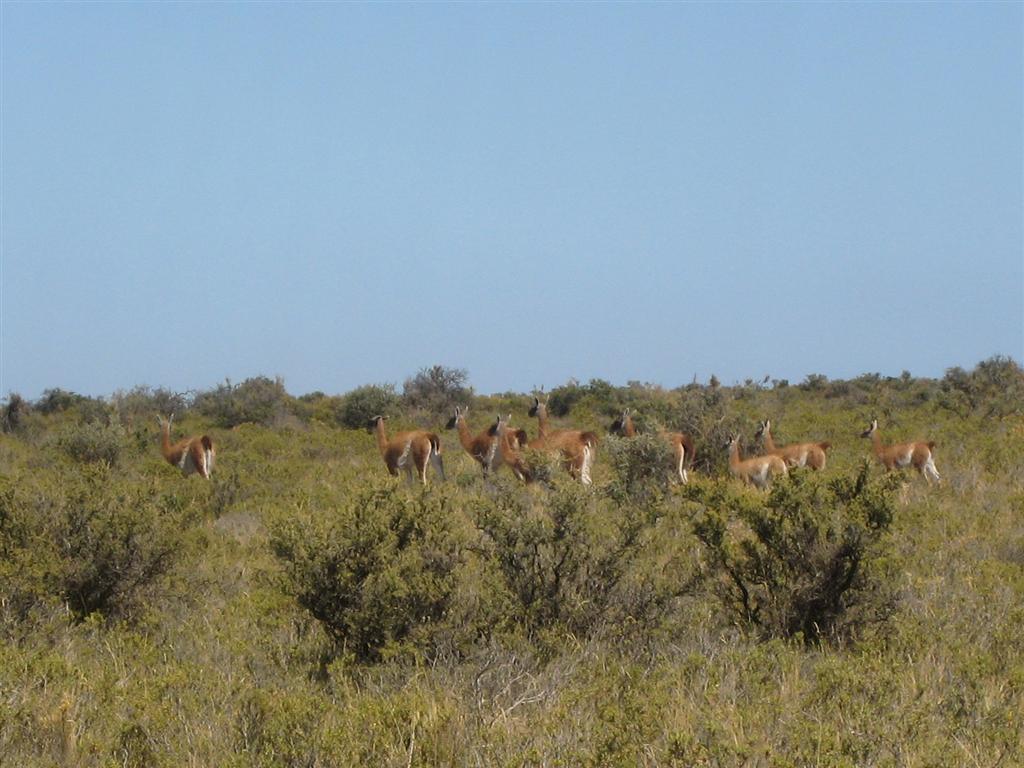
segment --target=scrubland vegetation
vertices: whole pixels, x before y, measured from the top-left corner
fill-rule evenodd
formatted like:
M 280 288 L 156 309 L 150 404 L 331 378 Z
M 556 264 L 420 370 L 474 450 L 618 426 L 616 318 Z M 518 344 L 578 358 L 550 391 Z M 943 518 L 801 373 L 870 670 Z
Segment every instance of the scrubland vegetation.
M 259 378 L 189 396 L 141 387 L 98 400 L 55 389 L 34 403 L 9 394 L 0 419 L 0 763 L 13 766 L 605 766 L 1011 766 L 1024 764 L 1024 373 L 1011 359 L 995 358 L 937 380 L 867 375 L 851 380 L 692 385 L 676 389 L 572 382 L 550 393 L 549 412 L 556 422 L 601 433 L 625 407 L 633 409 L 641 436 L 601 439 L 592 488 L 582 488 L 545 457 L 532 456 L 538 481 L 525 487 L 506 470 L 486 479 L 452 432 L 442 432 L 448 482 L 423 488 L 388 477 L 372 437 L 362 427 L 372 414 L 440 432 L 454 405 L 469 405 L 474 433 L 507 411 L 533 435 L 528 394 L 475 396 L 464 372 L 439 367 L 420 372 L 402 387 L 373 383 L 346 394 L 290 396 L 281 381 Z M 825 471 L 796 470 L 763 493 L 728 479 L 725 441 L 738 431 L 751 454 L 757 420 L 771 417 L 777 443 L 827 439 L 832 445 Z M 916 474 L 884 474 L 858 435 L 874 416 L 885 439 L 932 439 L 943 484 L 930 486 Z M 172 411 L 176 435 L 210 433 L 218 447 L 213 479 L 185 478 L 159 455 L 156 415 Z M 697 461 L 688 486 L 676 485 L 658 427 L 685 430 L 696 439 Z

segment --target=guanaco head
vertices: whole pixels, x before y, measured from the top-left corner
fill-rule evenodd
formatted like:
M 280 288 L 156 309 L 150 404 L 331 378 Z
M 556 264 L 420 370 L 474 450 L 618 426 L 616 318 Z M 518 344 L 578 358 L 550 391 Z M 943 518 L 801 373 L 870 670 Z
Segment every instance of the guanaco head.
M 863 438 L 867 438 L 872 436 L 878 428 L 878 424 L 877 419 L 872 419 L 872 420 L 869 426 L 866 430 L 862 432 L 860 436 Z
M 617 417 L 615 421 L 613 421 L 609 428 L 609 433 L 619 435 L 623 435 L 625 431 L 627 421 L 630 417 L 630 409 L 626 408 L 619 417 Z
M 727 452 L 732 450 L 733 446 L 739 444 L 740 437 L 738 433 L 735 435 L 730 435 L 724 447 Z
M 492 437 L 496 437 L 500 440 L 505 439 L 516 449 L 525 446 L 528 441 L 528 437 L 524 429 L 515 429 L 510 427 L 511 413 L 505 416 L 498 414 L 495 422 L 488 430 L 488 434 Z
M 166 417 L 159 415 L 157 417 L 158 424 L 162 431 L 165 427 L 169 430 L 173 420 L 173 412 Z
M 529 409 L 528 414 L 529 417 L 535 417 L 542 413 L 546 414 L 546 403 L 542 403 L 535 395 L 533 406 Z
M 377 415 L 370 418 L 367 425 L 367 431 L 372 432 L 377 428 L 379 424 L 383 423 L 387 418 L 386 416 L 382 415 Z
M 766 433 L 770 433 L 771 426 L 769 418 L 761 421 L 755 434 L 755 438 L 759 438 Z
M 446 423 L 446 429 L 455 429 L 460 418 L 465 418 L 465 416 L 468 411 L 468 406 L 464 408 L 460 408 L 459 406 L 455 406 L 454 416 Z

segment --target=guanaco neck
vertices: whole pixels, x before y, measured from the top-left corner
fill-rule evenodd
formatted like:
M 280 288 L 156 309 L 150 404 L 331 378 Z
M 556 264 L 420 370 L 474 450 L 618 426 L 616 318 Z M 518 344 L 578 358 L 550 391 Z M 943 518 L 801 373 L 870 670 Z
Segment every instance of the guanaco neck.
M 729 449 L 729 465 L 734 468 L 738 466 L 741 461 L 739 453 L 739 445 L 738 441 L 731 441 Z
M 877 429 L 873 429 L 870 436 L 872 443 L 873 451 L 876 456 L 882 456 L 884 452 L 884 447 Z
M 772 452 L 776 450 L 775 444 L 771 434 L 770 427 L 766 427 L 763 431 L 762 435 L 765 449 L 768 452 Z
M 545 404 L 538 404 L 536 411 L 536 415 L 538 420 L 538 432 L 540 438 L 546 438 L 548 435 L 548 418 Z
M 384 419 L 378 419 L 375 426 L 375 433 L 378 447 L 382 455 L 386 455 L 388 443 L 384 427 Z
M 161 421 L 161 428 L 162 433 L 161 442 L 161 451 L 165 458 L 170 459 L 173 453 L 173 451 L 170 440 L 170 425 L 168 421 Z
M 456 420 L 456 426 L 460 442 L 466 451 L 472 453 L 473 449 L 473 438 L 465 421 L 465 417 L 460 414 Z

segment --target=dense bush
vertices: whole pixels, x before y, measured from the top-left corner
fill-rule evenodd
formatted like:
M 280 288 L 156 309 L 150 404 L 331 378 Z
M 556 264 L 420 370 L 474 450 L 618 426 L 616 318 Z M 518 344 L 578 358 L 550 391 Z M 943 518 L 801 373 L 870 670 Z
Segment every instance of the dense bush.
M 867 461 L 853 479 L 838 477 L 829 482 L 810 472 L 793 472 L 788 481 L 777 483 L 767 497 L 736 491 L 733 485 L 701 483 L 687 487 L 689 497 L 700 501 L 704 508 L 695 520 L 695 532 L 707 549 L 712 571 L 719 580 L 720 594 L 726 608 L 741 622 L 770 637 L 802 637 L 807 641 L 849 637 L 866 624 L 883 619 L 893 608 L 891 585 L 875 568 L 885 555 L 885 533 L 893 518 L 895 488 L 899 479 L 892 475 L 870 482 Z
M 21 427 L 25 416 L 30 409 L 29 403 L 17 393 L 11 393 L 0 410 L 0 431 L 10 433 L 18 431 Z
M 151 389 L 147 386 L 137 386 L 129 390 L 116 392 L 110 400 L 122 424 L 129 425 L 147 425 L 152 424 L 156 416 L 181 415 L 189 408 L 189 400 L 186 394 L 173 392 L 164 388 Z
M 117 464 L 126 445 L 126 433 L 118 423 L 105 424 L 98 421 L 67 424 L 58 435 L 57 440 L 59 446 L 74 460 L 88 463 L 97 462 L 112 466 Z
M 36 601 L 58 599 L 80 620 L 95 612 L 109 618 L 129 617 L 183 554 L 182 527 L 192 521 L 181 502 L 136 485 L 118 481 L 104 467 L 91 467 L 69 474 L 59 487 L 8 487 L 0 491 L 0 570 L 8 587 L 7 608 L 22 616 Z
M 672 478 L 676 477 L 673 452 L 667 440 L 656 433 L 647 433 L 628 438 L 609 438 L 602 442 L 602 451 L 613 471 L 614 478 L 608 487 L 608 492 L 612 498 L 620 502 L 635 501 L 646 501 L 659 498 L 667 492 Z
M 438 364 L 420 371 L 414 376 L 404 382 L 402 400 L 408 408 L 424 412 L 435 418 L 448 415 L 456 405 L 463 405 L 469 402 L 473 396 L 473 390 L 468 384 L 468 372 L 463 369 L 447 368 Z
M 980 411 L 982 415 L 998 417 L 1024 413 L 1024 370 L 1012 359 L 1001 356 L 995 356 L 979 363 L 970 373 L 959 367 L 948 369 L 941 383 L 942 396 L 940 401 L 943 406 L 963 415 L 973 411 Z
M 301 605 L 317 619 L 342 653 L 361 661 L 372 661 L 403 650 L 428 650 L 437 626 L 448 612 L 462 561 L 462 543 L 453 525 L 451 512 L 440 497 L 421 496 L 415 499 L 386 484 L 365 487 L 339 500 L 331 509 L 316 508 L 279 519 L 271 534 L 271 546 L 284 567 L 287 578 L 286 587 Z
M 203 415 L 211 418 L 221 427 L 230 428 L 243 423 L 251 423 L 269 425 L 287 414 L 290 399 L 280 378 L 272 379 L 262 376 L 247 379 L 237 386 L 228 381 L 211 390 L 197 394 L 193 404 L 194 408 Z
M 483 546 L 488 559 L 498 564 L 506 587 L 517 603 L 515 620 L 531 634 L 558 629 L 584 637 L 601 628 L 630 626 L 650 629 L 669 600 L 689 587 L 681 572 L 669 581 L 662 580 L 664 569 L 650 553 L 657 545 L 656 524 L 663 511 L 655 505 L 616 504 L 592 495 L 575 483 L 557 482 L 541 508 L 532 504 L 528 495 L 507 492 L 476 505 L 475 516 L 478 527 L 484 535 Z
M 398 412 L 400 401 L 392 384 L 364 385 L 346 394 L 339 409 L 338 420 L 340 424 L 351 429 L 365 428 L 371 418 L 378 415 L 391 416 Z
M 671 426 L 689 435 L 694 440 L 696 456 L 694 465 L 698 470 L 711 474 L 720 474 L 726 471 L 728 458 L 725 448 L 731 436 L 740 432 L 745 424 L 730 407 L 730 395 L 723 387 L 711 387 L 688 386 L 678 391 L 679 401 Z

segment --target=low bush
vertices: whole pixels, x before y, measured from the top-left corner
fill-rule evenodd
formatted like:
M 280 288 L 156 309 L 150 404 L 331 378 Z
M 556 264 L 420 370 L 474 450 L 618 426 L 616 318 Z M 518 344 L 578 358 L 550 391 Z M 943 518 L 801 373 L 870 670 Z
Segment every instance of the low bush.
M 449 610 L 463 560 L 463 545 L 443 496 L 411 497 L 383 481 L 360 488 L 327 506 L 310 509 L 304 505 L 276 523 L 271 532 L 271 548 L 284 567 L 286 590 L 319 621 L 340 652 L 361 661 L 374 661 L 402 651 L 428 651 L 437 625 Z
M 607 488 L 609 495 L 618 502 L 637 501 L 648 501 L 659 498 L 667 492 L 674 473 L 674 457 L 668 441 L 657 434 L 641 434 L 630 438 L 608 438 L 603 443 L 603 453 L 612 467 L 614 478 Z
M 471 401 L 474 391 L 468 384 L 468 372 L 463 369 L 447 368 L 439 364 L 419 371 L 415 376 L 408 379 L 404 382 L 402 399 L 405 405 L 411 409 L 420 411 L 435 419 L 449 414 L 456 405 L 463 405 Z
M 337 419 L 340 424 L 350 429 L 358 429 L 365 428 L 371 418 L 378 415 L 391 416 L 398 412 L 400 401 L 393 384 L 364 385 L 346 394 L 339 409 Z
M 112 466 L 117 464 L 127 443 L 126 431 L 117 423 L 104 424 L 98 421 L 68 424 L 58 435 L 57 443 L 67 455 L 76 461 L 88 463 L 100 463 Z
M 219 427 L 230 428 L 245 423 L 270 425 L 288 413 L 290 397 L 285 390 L 283 380 L 279 378 L 273 379 L 263 376 L 247 379 L 237 386 L 228 381 L 211 390 L 197 394 L 193 406 L 199 413 L 214 420 Z
M 719 597 L 735 619 L 767 637 L 802 637 L 808 642 L 854 636 L 863 626 L 885 618 L 894 608 L 893 579 L 877 570 L 885 561 L 887 541 L 885 534 L 892 520 L 895 488 L 900 480 L 892 475 L 871 482 L 867 461 L 854 478 L 839 477 L 830 482 L 808 472 L 792 472 L 788 481 L 778 482 L 767 497 L 737 491 L 734 485 L 721 482 L 690 484 L 686 493 L 704 506 L 694 523 L 694 531 L 707 550 Z
M 30 409 L 29 403 L 17 393 L 11 393 L 0 410 L 0 431 L 7 433 L 12 433 L 17 431 L 21 428 L 25 415 Z
M 499 568 L 508 591 L 517 604 L 514 620 L 532 636 L 548 630 L 562 630 L 584 638 L 600 629 L 628 624 L 636 628 L 651 629 L 670 600 L 690 587 L 685 576 L 663 580 L 665 561 L 652 554 L 660 545 L 655 526 L 665 509 L 655 504 L 617 504 L 592 494 L 577 484 L 563 481 L 556 483 L 541 508 L 533 505 L 528 494 L 508 492 L 477 504 L 475 514 L 477 525 L 484 536 L 482 544 L 485 556 Z
M 187 550 L 181 532 L 193 521 L 193 509 L 176 497 L 162 496 L 154 489 L 118 481 L 102 464 L 68 473 L 59 487 L 9 486 L 0 492 L 0 553 L 9 591 L 7 606 L 15 618 L 26 615 L 36 601 L 60 600 L 78 620 L 97 612 L 106 618 L 129 618 Z
M 188 397 L 182 393 L 176 393 L 164 388 L 152 389 L 146 386 L 138 386 L 129 390 L 116 392 L 110 400 L 121 423 L 125 425 L 151 425 L 156 416 L 180 415 L 187 411 L 189 404 Z

